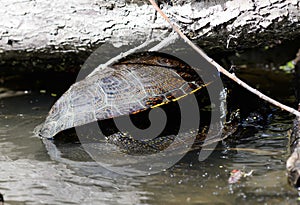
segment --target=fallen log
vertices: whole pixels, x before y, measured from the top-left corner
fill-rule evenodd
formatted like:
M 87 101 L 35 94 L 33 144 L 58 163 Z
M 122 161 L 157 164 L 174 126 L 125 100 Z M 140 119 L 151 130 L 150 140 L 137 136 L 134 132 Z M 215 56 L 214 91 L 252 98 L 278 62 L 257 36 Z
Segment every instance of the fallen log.
M 25 70 L 29 68 L 48 70 L 71 70 L 82 63 L 90 53 L 103 44 L 111 44 L 116 47 L 136 43 L 141 43 L 150 37 L 160 35 L 171 27 L 159 16 L 157 15 L 151 5 L 145 0 L 116 0 L 108 1 L 104 0 L 96 1 L 88 0 L 78 1 L 74 0 L 32 1 L 28 0 L 20 1 L 16 0 L 8 1 L 0 0 L 1 5 L 0 12 L 2 20 L 0 24 L 0 67 L 8 69 L 16 68 Z M 161 1 L 161 7 L 166 14 L 171 17 L 172 21 L 177 23 L 189 38 L 195 40 L 200 47 L 207 51 L 227 51 L 265 45 L 269 46 L 280 44 L 285 41 L 299 37 L 300 23 L 299 0 L 289 0 L 285 1 L 277 0 L 260 0 L 256 1 L 246 0 L 232 0 L 200 1 L 192 0 L 188 1 L 174 0 Z

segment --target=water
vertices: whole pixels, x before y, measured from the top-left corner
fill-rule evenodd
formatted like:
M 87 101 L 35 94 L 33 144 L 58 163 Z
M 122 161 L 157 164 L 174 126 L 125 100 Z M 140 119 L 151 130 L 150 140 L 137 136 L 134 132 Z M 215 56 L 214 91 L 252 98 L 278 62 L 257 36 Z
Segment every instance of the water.
M 289 151 L 287 130 L 291 127 L 292 116 L 277 109 L 272 110 L 271 116 L 264 126 L 246 127 L 237 133 L 235 138 L 219 145 L 209 158 L 202 162 L 187 157 L 169 169 L 157 174 L 143 177 L 131 177 L 119 175 L 99 167 L 95 162 L 78 159 L 75 152 L 73 158 L 61 157 L 52 141 L 44 142 L 33 135 L 33 129 L 43 121 L 49 109 L 54 102 L 54 98 L 49 93 L 29 92 L 19 91 L 21 92 L 2 91 L 0 101 L 0 191 L 4 196 L 5 204 L 140 204 L 256 204 L 260 203 L 267 204 L 294 204 L 299 201 L 297 191 L 288 185 L 285 164 Z M 227 181 L 233 169 L 253 170 L 253 176 L 248 177 L 235 184 L 229 185 Z M 271 87 L 271 92 L 276 96 L 276 89 L 283 85 L 274 83 Z M 278 97 L 283 100 L 291 98 L 289 94 L 283 92 Z

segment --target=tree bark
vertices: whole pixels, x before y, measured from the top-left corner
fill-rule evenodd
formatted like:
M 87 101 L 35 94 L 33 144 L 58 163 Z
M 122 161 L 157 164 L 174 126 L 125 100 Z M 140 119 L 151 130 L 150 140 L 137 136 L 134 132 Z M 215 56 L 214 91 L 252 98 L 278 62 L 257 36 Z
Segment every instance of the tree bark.
M 2 20 L 0 24 L 0 66 L 8 67 L 16 65 L 26 67 L 30 66 L 37 67 L 45 58 L 49 61 L 60 59 L 57 63 L 63 66 L 72 64 L 76 65 L 97 47 L 105 43 L 111 44 L 117 47 L 134 43 L 142 43 L 151 35 L 158 35 L 171 27 L 157 14 L 147 0 L 58 0 L 48 1 L 14 0 L 8 1 L 0 0 L 0 13 Z M 286 40 L 290 40 L 299 36 L 300 24 L 299 0 L 230 0 L 200 1 L 192 0 L 188 1 L 174 0 L 160 1 L 164 12 L 170 16 L 190 38 L 196 41 L 198 45 L 209 51 L 241 49 L 262 45 L 270 45 L 279 44 Z M 78 53 L 82 54 L 79 60 L 73 57 L 78 57 Z

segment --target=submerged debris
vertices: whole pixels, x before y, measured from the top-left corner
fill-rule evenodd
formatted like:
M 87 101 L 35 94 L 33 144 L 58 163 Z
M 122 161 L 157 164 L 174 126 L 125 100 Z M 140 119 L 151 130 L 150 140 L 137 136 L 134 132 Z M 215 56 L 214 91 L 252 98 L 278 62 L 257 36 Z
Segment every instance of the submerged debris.
M 286 163 L 286 167 L 288 174 L 288 180 L 291 185 L 299 189 L 300 185 L 300 117 L 296 117 L 294 120 L 292 128 L 290 134 L 290 142 L 291 154 Z M 298 98 L 298 104 L 300 99 L 299 96 L 299 87 L 300 83 L 298 79 L 299 75 L 300 65 L 300 51 L 299 49 L 296 59 L 294 60 L 295 64 L 296 80 L 297 88 L 296 86 L 297 93 L 296 97 Z M 300 111 L 300 105 L 299 103 L 298 106 L 298 111 Z
M 228 180 L 229 185 L 230 184 L 233 184 L 239 182 L 241 178 L 245 178 L 251 176 L 253 172 L 253 170 L 252 170 L 249 172 L 248 173 L 244 171 L 236 169 L 235 169 L 231 171 L 230 176 Z

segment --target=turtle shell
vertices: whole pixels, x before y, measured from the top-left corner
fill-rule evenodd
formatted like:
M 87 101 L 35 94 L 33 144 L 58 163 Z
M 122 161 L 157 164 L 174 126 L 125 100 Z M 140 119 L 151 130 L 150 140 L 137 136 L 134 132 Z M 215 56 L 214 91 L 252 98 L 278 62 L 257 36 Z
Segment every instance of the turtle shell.
M 123 115 L 135 114 L 144 110 L 154 108 L 167 103 L 178 100 L 183 97 L 200 89 L 205 86 L 201 79 L 191 67 L 181 60 L 171 55 L 155 52 L 143 52 L 131 55 L 110 66 L 96 72 L 91 76 L 86 77 L 85 79 L 74 84 L 58 99 L 51 109 L 45 121 L 38 130 L 38 134 L 42 137 L 51 138 L 61 131 L 70 128 L 86 124 L 92 122 L 117 117 Z

